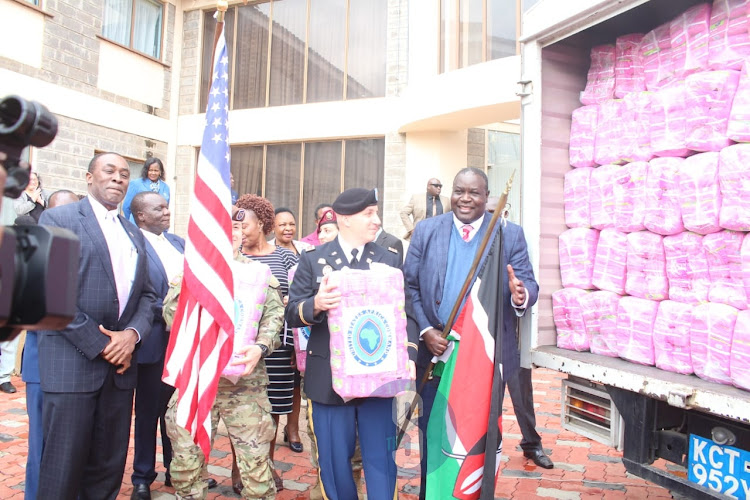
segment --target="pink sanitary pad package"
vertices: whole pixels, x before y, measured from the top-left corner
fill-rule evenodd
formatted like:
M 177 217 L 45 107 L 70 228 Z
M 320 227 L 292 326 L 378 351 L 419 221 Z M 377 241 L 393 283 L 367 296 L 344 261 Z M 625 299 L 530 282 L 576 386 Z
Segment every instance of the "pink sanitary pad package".
M 627 234 L 627 275 L 625 287 L 626 293 L 633 296 L 658 301 L 667 299 L 669 287 L 666 272 L 666 261 L 663 243 L 663 237 L 657 234 L 646 231 Z
M 653 327 L 657 314 L 659 303 L 651 300 L 627 296 L 620 299 L 618 304 L 617 325 L 618 347 L 620 357 L 636 363 L 647 365 L 655 365 L 653 337 Z
M 721 197 L 718 179 L 718 166 L 719 154 L 715 152 L 709 152 L 695 155 L 685 160 L 680 167 L 680 186 L 681 210 L 683 222 L 686 229 L 701 234 L 709 234 L 720 230 L 719 215 L 721 204 Z
M 559 235 L 559 245 L 558 250 L 559 254 L 561 278 L 563 286 L 584 289 L 594 289 L 592 278 L 597 245 L 599 236 L 599 230 L 587 228 L 571 228 Z
M 590 105 L 581 107 L 572 112 L 571 127 L 569 146 L 569 161 L 571 166 L 576 167 L 594 167 L 596 164 L 594 157 L 595 140 L 598 122 L 598 105 Z
M 732 384 L 740 388 L 750 391 L 750 310 L 745 310 L 738 313 L 733 333 L 731 350 L 730 355 L 729 370 Z
M 702 243 L 703 237 L 696 233 L 685 232 L 664 237 L 663 242 L 666 260 L 666 270 L 669 283 L 669 296 L 670 300 L 691 304 L 701 303 L 707 301 L 710 282 L 707 259 Z
M 737 144 L 724 148 L 719 155 L 719 181 L 722 200 L 719 217 L 719 223 L 722 228 L 740 231 L 750 231 L 750 197 L 748 193 L 750 185 L 750 144 Z
M 726 384 L 731 384 L 730 369 L 730 350 L 732 343 L 732 337 L 738 313 L 737 309 L 725 304 L 707 302 L 694 308 L 690 335 L 691 357 L 695 374 L 706 380 Z
M 620 295 L 606 291 L 594 291 L 578 297 L 578 299 L 587 334 L 590 341 L 590 349 L 591 353 L 614 357 L 618 357 L 617 336 L 617 312 Z
M 588 351 L 590 344 L 590 337 L 586 330 L 580 303 L 581 298 L 590 293 L 587 291 L 575 288 L 566 288 L 558 290 L 552 294 L 553 317 L 557 332 L 557 347 L 565 349 L 581 351 Z
M 727 304 L 741 310 L 747 308 L 748 304 L 743 281 L 741 257 L 741 247 L 745 233 L 726 230 L 710 234 L 703 237 L 703 245 L 707 258 L 711 283 L 708 299 L 712 302 Z
M 693 373 L 690 351 L 690 336 L 693 305 L 669 300 L 660 302 L 655 322 L 653 335 L 655 356 L 655 366 L 664 370 L 685 374 Z
M 644 225 L 649 231 L 663 235 L 669 235 L 678 233 L 684 230 L 680 207 L 680 199 L 679 168 L 684 159 L 680 158 L 664 157 L 650 160 L 646 185 L 646 197 L 647 201 L 645 210 Z

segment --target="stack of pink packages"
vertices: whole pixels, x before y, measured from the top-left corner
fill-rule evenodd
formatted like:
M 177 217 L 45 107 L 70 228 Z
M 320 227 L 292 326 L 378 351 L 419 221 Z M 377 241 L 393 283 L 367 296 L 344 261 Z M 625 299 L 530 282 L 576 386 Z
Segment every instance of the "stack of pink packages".
M 624 134 L 620 139 L 623 145 L 623 161 L 630 162 L 649 161 L 653 156 L 650 133 L 650 116 L 649 109 L 651 105 L 652 92 L 632 92 L 623 98 L 624 108 L 622 117 L 624 124 Z
M 746 296 L 750 298 L 750 235 L 746 234 L 743 240 L 740 252 L 741 264 L 741 270 L 743 282 L 744 283 Z
M 644 35 L 640 47 L 641 62 L 643 66 L 645 83 L 647 89 L 651 91 L 656 91 L 672 80 L 674 72 L 671 51 L 670 23 L 665 23 Z
M 718 179 L 718 168 L 719 154 L 715 152 L 710 152 L 695 155 L 685 160 L 680 168 L 681 212 L 684 226 L 687 230 L 696 232 L 703 235 L 720 231 L 719 216 L 721 204 L 721 197 Z
M 616 293 L 605 291 L 594 291 L 581 296 L 578 300 L 586 330 L 586 333 L 590 340 L 590 349 L 591 353 L 614 357 L 618 357 L 617 336 L 617 316 L 618 304 L 621 297 Z
M 626 113 L 626 103 L 621 99 L 610 99 L 601 103 L 599 107 L 599 114 L 595 140 L 594 160 L 596 164 L 603 165 L 611 163 L 618 164 L 625 163 L 625 159 L 627 147 L 622 138 L 628 135 L 626 131 L 628 126 L 625 122 Z
M 659 304 L 658 302 L 636 297 L 625 296 L 619 300 L 617 318 L 617 343 L 620 357 L 636 363 L 647 365 L 654 365 L 655 360 L 653 338 L 653 328 Z
M 730 376 L 734 386 L 750 391 L 750 310 L 745 310 L 738 313 L 733 333 L 732 343 L 729 366 Z
M 686 141 L 687 148 L 697 151 L 719 151 L 733 142 L 727 137 L 727 130 L 732 103 L 739 83 L 740 72 L 731 70 L 717 70 L 692 74 L 686 78 L 685 83 L 687 97 L 686 106 L 687 110 Z
M 695 6 L 687 10 L 672 20 L 670 24 L 671 50 L 675 78 L 682 78 L 693 73 L 708 69 L 709 53 L 709 26 L 711 14 L 711 4 L 704 3 Z
M 727 130 L 727 136 L 731 139 L 738 142 L 750 142 L 750 66 L 747 61 L 743 63 L 739 82 L 732 105 Z
M 233 365 L 230 363 L 246 356 L 237 351 L 256 342 L 259 326 L 259 322 L 262 317 L 266 295 L 272 274 L 270 268 L 265 264 L 254 261 L 243 262 L 233 261 L 232 266 L 234 280 L 235 314 L 234 322 L 235 329 L 232 358 L 222 372 L 222 376 L 236 383 L 245 368 L 245 364 Z
M 671 235 L 684 231 L 680 207 L 680 193 L 678 177 L 679 168 L 684 159 L 665 157 L 652 159 L 649 164 L 646 186 L 646 198 L 648 202 L 645 210 L 644 225 L 649 231 L 663 235 Z
M 627 274 L 625 286 L 626 293 L 633 296 L 656 301 L 668 299 L 669 286 L 666 271 L 666 261 L 662 236 L 646 231 L 631 233 L 627 235 Z
M 588 351 L 591 340 L 584 323 L 580 302 L 583 297 L 590 293 L 587 291 L 575 288 L 565 288 L 552 293 L 553 314 L 553 318 L 557 331 L 557 347 L 567 349 L 581 351 Z
M 614 219 L 615 201 L 614 192 L 615 180 L 618 176 L 618 171 L 627 167 L 611 164 L 607 164 L 594 169 L 591 174 L 590 183 L 590 217 L 591 227 L 598 229 L 602 229 L 614 227 Z
M 708 298 L 711 302 L 727 304 L 741 310 L 748 308 L 748 302 L 743 281 L 741 257 L 741 247 L 745 233 L 727 230 L 703 236 L 703 245 L 707 258 L 711 283 Z
M 685 374 L 693 373 L 690 351 L 690 333 L 691 329 L 693 305 L 669 300 L 660 302 L 655 322 L 653 335 L 655 358 L 655 366 L 664 370 Z
M 627 242 L 627 233 L 620 232 L 613 228 L 607 228 L 600 231 L 597 247 L 592 278 L 593 285 L 600 290 L 605 290 L 621 295 L 625 294 L 625 286 L 627 270 L 626 265 L 628 247 Z
M 403 274 L 401 270 L 382 264 L 372 263 L 369 270 L 355 270 L 347 268 L 329 273 L 329 283 L 335 284 L 341 293 L 341 300 L 338 306 L 327 313 L 330 336 L 330 357 L 333 389 L 346 401 L 357 397 L 392 397 L 408 389 L 413 385 L 409 375 Z
M 691 304 L 702 303 L 708 301 L 708 292 L 711 284 L 709 275 L 707 258 L 702 243 L 703 237 L 696 233 L 685 232 L 675 235 L 664 237 L 663 242 L 666 260 L 666 269 L 669 285 L 669 296 L 671 300 Z
M 651 147 L 654 155 L 659 156 L 685 157 L 693 152 L 687 148 L 686 139 L 688 111 L 686 107 L 686 90 L 684 81 L 677 81 L 654 92 L 652 96 L 650 114 L 650 133 Z
M 559 256 L 561 277 L 563 286 L 584 289 L 594 289 L 592 278 L 597 245 L 599 236 L 599 230 L 588 228 L 571 228 L 559 235 Z
M 590 180 L 591 174 L 594 168 L 588 167 L 580 167 L 567 172 L 564 177 L 564 197 L 565 217 L 566 225 L 571 228 L 576 227 L 590 227 L 590 206 L 589 208 Z
M 719 155 L 719 180 L 722 199 L 719 217 L 719 225 L 726 229 L 741 231 L 750 231 L 750 196 L 748 196 L 748 188 L 750 184 L 750 144 L 737 144 L 724 148 Z
M 595 139 L 598 123 L 598 105 L 590 105 L 581 107 L 573 111 L 572 115 L 570 139 L 569 150 L 569 161 L 571 166 L 576 167 L 593 167 L 597 165 L 594 159 Z
M 615 96 L 621 98 L 633 92 L 641 92 L 646 90 L 644 73 L 639 50 L 644 35 L 639 33 L 634 33 L 618 37 L 615 44 L 616 50 L 615 75 Z
M 614 45 L 602 45 L 591 48 L 591 64 L 588 73 L 586 86 L 580 97 L 581 102 L 586 105 L 597 104 L 614 97 L 615 79 L 615 69 L 616 51 Z
M 750 37 L 749 33 L 750 25 L 748 18 L 750 11 L 747 0 L 714 0 L 711 12 L 709 36 L 709 68 L 714 69 L 741 69 L 744 60 L 750 58 Z
M 614 185 L 615 211 L 614 209 L 615 227 L 619 230 L 625 232 L 633 232 L 645 229 L 644 222 L 646 207 L 646 184 L 648 172 L 648 162 L 633 162 L 618 170 Z
M 695 374 L 706 380 L 726 384 L 731 384 L 730 369 L 730 350 L 732 343 L 732 337 L 738 313 L 737 309 L 725 304 L 707 302 L 694 308 L 690 335 L 691 357 Z

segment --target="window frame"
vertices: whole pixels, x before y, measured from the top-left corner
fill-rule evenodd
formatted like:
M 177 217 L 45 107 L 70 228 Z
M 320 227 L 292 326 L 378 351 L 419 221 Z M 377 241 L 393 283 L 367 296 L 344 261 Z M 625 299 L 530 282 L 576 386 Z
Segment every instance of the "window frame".
M 146 1 L 151 1 L 161 6 L 161 22 L 159 40 L 159 48 L 157 57 L 137 49 L 133 45 L 136 23 L 136 2 L 139 0 L 129 0 L 131 4 L 131 18 L 129 34 L 129 40 L 128 44 L 123 44 L 104 35 L 103 30 L 104 26 L 102 26 L 102 31 L 99 35 L 102 39 L 140 55 L 161 63 L 164 51 L 164 40 L 167 8 L 166 7 L 167 4 L 165 0 L 143 0 Z M 106 9 L 108 0 L 103 1 L 103 8 Z

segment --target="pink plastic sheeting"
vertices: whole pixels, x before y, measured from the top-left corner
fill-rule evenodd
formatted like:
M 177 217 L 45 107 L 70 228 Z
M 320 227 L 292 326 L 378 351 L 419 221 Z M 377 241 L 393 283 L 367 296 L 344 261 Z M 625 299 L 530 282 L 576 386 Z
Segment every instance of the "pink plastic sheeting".
M 741 231 L 750 231 L 750 181 L 750 144 L 736 144 L 723 149 L 719 155 L 719 181 L 722 200 L 719 217 L 719 225 L 726 229 Z
M 708 300 L 708 292 L 711 284 L 709 275 L 707 258 L 702 243 L 703 237 L 697 233 L 686 232 L 664 237 L 663 242 L 666 260 L 666 269 L 669 285 L 669 296 L 670 300 L 691 304 L 703 303 Z
M 612 228 L 601 230 L 597 246 L 592 281 L 596 288 L 624 295 L 627 270 L 626 264 L 627 256 L 627 234 Z
M 673 63 L 674 74 L 676 78 L 682 78 L 693 73 L 699 72 L 707 69 L 709 60 L 709 27 L 712 5 L 705 3 L 696 5 L 673 19 L 670 24 L 671 52 Z
M 692 74 L 686 78 L 685 83 L 687 95 L 686 106 L 687 110 L 686 143 L 687 147 L 696 151 L 719 151 L 723 148 L 733 143 L 727 136 L 727 128 L 732 104 L 739 82 L 740 72 L 731 70 L 717 70 Z
M 601 45 L 592 48 L 590 53 L 591 63 L 588 73 L 586 86 L 580 97 L 581 103 L 585 105 L 598 104 L 606 100 L 614 97 L 615 79 L 615 63 L 616 53 L 614 45 Z
M 618 304 L 617 323 L 617 330 L 619 357 L 637 363 L 647 365 L 654 365 L 655 359 L 653 337 L 653 328 L 659 304 L 658 302 L 641 298 L 625 296 L 621 298 Z
M 590 349 L 591 353 L 612 357 L 618 357 L 617 338 L 617 312 L 620 295 L 606 291 L 593 291 L 578 298 L 587 334 L 590 339 Z
M 646 186 L 646 197 L 647 201 L 645 210 L 644 225 L 649 231 L 663 235 L 669 235 L 676 234 L 684 230 L 680 207 L 680 188 L 678 175 L 680 166 L 685 159 L 664 157 L 652 159 L 649 164 Z
M 583 289 L 594 289 L 592 278 L 597 245 L 599 234 L 598 230 L 587 228 L 571 228 L 559 235 L 559 252 L 561 279 L 565 288 L 573 287 Z
M 693 152 L 686 146 L 686 128 L 688 113 L 686 106 L 686 91 L 684 81 L 678 81 L 654 92 L 652 96 L 650 112 L 650 136 L 652 152 L 657 156 L 682 157 L 689 156 Z
M 684 374 L 689 374 L 693 373 L 690 351 L 690 339 L 693 305 L 669 300 L 660 302 L 655 322 L 653 335 L 655 358 L 655 366 L 664 370 Z
M 618 37 L 615 44 L 616 50 L 615 75 L 615 96 L 621 98 L 630 93 L 636 92 L 646 91 L 644 70 L 640 54 L 640 43 L 644 36 L 642 33 L 634 33 Z
M 662 236 L 646 231 L 631 233 L 627 235 L 627 275 L 625 287 L 626 293 L 633 296 L 656 301 L 668 299 L 669 286 L 666 273 L 666 260 Z
M 747 0 L 714 0 L 712 6 L 709 33 L 709 68 L 714 69 L 733 69 L 738 70 L 742 67 L 744 60 L 750 58 L 750 37 L 749 33 L 750 25 L 748 18 L 750 11 Z
M 696 154 L 686 159 L 681 166 L 679 174 L 680 184 L 681 211 L 683 223 L 686 229 L 703 235 L 719 231 L 721 228 L 719 224 L 719 215 L 721 204 L 721 196 L 718 179 L 718 173 L 719 153 L 713 152 Z
M 740 388 L 750 391 L 750 310 L 739 311 L 734 329 L 730 354 L 729 369 L 732 384 Z
M 730 369 L 730 351 L 732 343 L 732 337 L 739 310 L 728 305 L 708 302 L 694 308 L 690 335 L 691 357 L 695 374 L 706 380 L 726 384 L 731 384 Z
M 633 232 L 643 230 L 646 207 L 646 185 L 649 162 L 633 162 L 618 170 L 613 191 L 615 199 L 614 220 L 616 229 L 625 232 Z
M 648 92 L 633 92 L 623 98 L 624 104 L 624 135 L 620 138 L 623 160 L 627 162 L 647 161 L 654 157 L 651 144 L 650 125 L 650 110 L 653 93 Z
M 590 337 L 586 330 L 580 303 L 580 299 L 590 292 L 575 288 L 565 288 L 552 293 L 553 313 L 553 318 L 557 331 L 557 347 L 565 349 L 580 351 L 589 351 Z
M 742 70 L 737 90 L 732 105 L 727 130 L 727 136 L 731 139 L 738 142 L 750 142 L 750 64 L 746 62 L 742 65 Z
M 576 227 L 590 227 L 590 206 L 589 208 L 590 180 L 591 174 L 594 169 L 590 167 L 583 167 L 573 169 L 567 172 L 564 177 L 564 204 L 566 225 L 571 228 Z
M 570 137 L 569 144 L 569 161 L 571 166 L 576 167 L 593 167 L 597 165 L 594 159 L 595 140 L 598 122 L 598 105 L 590 105 L 578 108 L 572 112 L 572 116 Z
M 641 41 L 640 50 L 641 61 L 643 66 L 645 83 L 648 90 L 653 91 L 661 88 L 672 80 L 674 72 L 671 51 L 670 23 L 666 23 L 647 33 Z
M 627 113 L 626 104 L 624 100 L 620 99 L 611 99 L 605 101 L 600 104 L 598 122 L 595 139 L 594 159 L 597 164 L 602 165 L 613 163 L 618 164 L 625 163 L 625 152 L 627 148 L 623 137 L 627 136 L 625 120 Z
M 750 298 L 750 234 L 746 234 L 743 240 L 740 253 L 741 261 L 741 269 L 742 277 L 745 289 L 746 296 Z
M 597 229 L 602 229 L 614 227 L 614 217 L 615 203 L 614 190 L 615 180 L 620 169 L 627 168 L 623 166 L 609 164 L 595 168 L 591 174 L 590 183 L 590 220 L 591 226 Z
M 710 302 L 727 304 L 741 310 L 748 308 L 748 303 L 743 281 L 741 255 L 741 247 L 745 233 L 726 230 L 704 236 L 703 245 L 708 262 L 709 274 L 711 281 L 708 298 Z

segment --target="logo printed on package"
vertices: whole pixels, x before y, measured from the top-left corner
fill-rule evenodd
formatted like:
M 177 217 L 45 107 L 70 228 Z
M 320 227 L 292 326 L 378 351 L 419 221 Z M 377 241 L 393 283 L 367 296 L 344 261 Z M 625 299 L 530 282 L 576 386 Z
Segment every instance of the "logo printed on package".
M 392 347 L 392 335 L 389 323 L 381 313 L 372 309 L 367 309 L 355 315 L 350 324 L 349 330 L 353 333 L 347 338 L 347 346 L 350 353 L 361 366 L 376 366 L 383 362 L 388 356 Z

